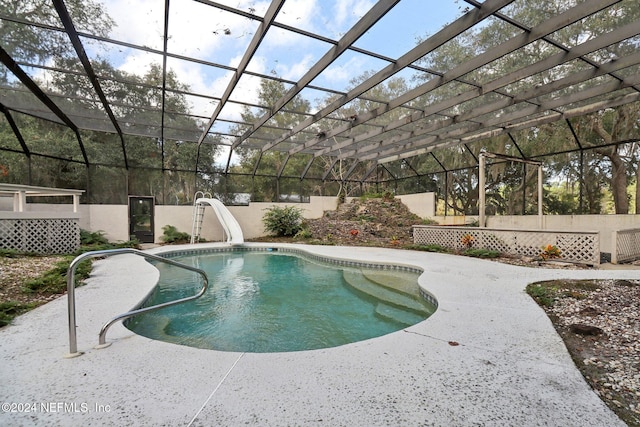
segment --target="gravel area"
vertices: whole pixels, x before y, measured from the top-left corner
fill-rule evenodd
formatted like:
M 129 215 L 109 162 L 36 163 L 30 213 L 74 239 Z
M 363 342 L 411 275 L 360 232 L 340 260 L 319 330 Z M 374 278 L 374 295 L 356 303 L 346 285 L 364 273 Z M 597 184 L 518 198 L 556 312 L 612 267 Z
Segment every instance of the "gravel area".
M 60 256 L 52 256 L 30 257 L 18 256 L 16 257 L 0 257 L 0 302 L 13 301 L 21 303 L 45 303 L 60 296 L 60 294 L 25 292 L 23 289 L 25 282 L 38 277 L 55 266 L 60 261 L 64 258 Z
M 630 426 L 640 426 L 640 281 L 614 280 L 570 282 L 557 282 L 556 297 L 552 306 L 545 309 L 562 337 L 576 364 L 592 387 L 608 405 L 612 409 Z

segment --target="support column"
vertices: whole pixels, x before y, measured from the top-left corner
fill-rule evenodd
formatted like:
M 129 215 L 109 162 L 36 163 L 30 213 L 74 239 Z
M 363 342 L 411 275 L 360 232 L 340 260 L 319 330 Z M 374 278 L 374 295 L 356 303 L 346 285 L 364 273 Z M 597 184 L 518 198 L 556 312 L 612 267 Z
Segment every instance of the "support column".
M 486 159 L 484 153 L 479 154 L 479 182 L 478 186 L 479 196 L 479 227 L 484 228 L 485 226 L 485 171 L 485 167 Z
M 538 167 L 538 225 L 539 229 L 543 229 L 543 177 L 542 166 L 541 163 Z

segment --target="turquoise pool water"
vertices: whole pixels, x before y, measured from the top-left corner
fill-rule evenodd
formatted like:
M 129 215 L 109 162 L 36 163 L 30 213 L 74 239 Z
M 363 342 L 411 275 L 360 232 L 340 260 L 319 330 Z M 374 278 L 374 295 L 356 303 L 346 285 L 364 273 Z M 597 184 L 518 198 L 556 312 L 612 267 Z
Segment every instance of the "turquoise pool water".
M 345 267 L 313 261 L 302 256 L 288 253 L 257 251 L 224 252 L 172 257 L 174 260 L 201 268 L 207 272 L 210 284 L 207 294 L 197 300 L 137 316 L 126 323 L 127 327 L 139 334 L 151 338 L 189 346 L 226 351 L 251 352 L 287 352 L 332 347 L 380 336 L 399 330 L 423 320 L 435 311 L 435 305 L 421 297 L 419 291 L 416 272 Z M 192 295 L 201 287 L 195 274 L 166 264 L 159 264 L 161 277 L 158 285 L 144 305 L 152 305 Z

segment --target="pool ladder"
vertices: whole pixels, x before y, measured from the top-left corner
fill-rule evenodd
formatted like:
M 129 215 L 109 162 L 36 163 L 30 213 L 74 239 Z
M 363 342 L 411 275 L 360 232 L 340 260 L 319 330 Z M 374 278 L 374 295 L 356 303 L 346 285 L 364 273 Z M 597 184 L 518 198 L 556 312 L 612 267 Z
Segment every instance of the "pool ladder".
M 180 263 L 172 260 L 131 248 L 122 248 L 116 249 L 93 251 L 87 252 L 76 257 L 71 263 L 67 272 L 67 286 L 68 308 L 69 330 L 69 343 L 70 351 L 66 358 L 70 358 L 80 356 L 83 352 L 78 352 L 77 347 L 75 304 L 75 272 L 79 264 L 87 258 L 95 258 L 121 254 L 133 254 L 195 272 L 201 275 L 203 279 L 203 285 L 200 291 L 195 295 L 171 301 L 148 307 L 141 308 L 118 315 L 103 325 L 99 334 L 99 344 L 95 348 L 104 348 L 111 344 L 106 342 L 106 332 L 117 321 L 126 319 L 139 314 L 186 302 L 199 298 L 206 292 L 208 285 L 208 278 L 205 272 L 201 269 Z

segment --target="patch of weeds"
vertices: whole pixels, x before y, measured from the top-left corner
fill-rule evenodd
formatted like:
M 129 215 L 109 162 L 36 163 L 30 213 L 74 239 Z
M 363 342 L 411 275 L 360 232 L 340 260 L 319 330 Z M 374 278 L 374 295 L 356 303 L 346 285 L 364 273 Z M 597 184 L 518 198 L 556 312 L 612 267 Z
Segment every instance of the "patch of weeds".
M 500 252 L 493 250 L 484 249 L 480 248 L 470 248 L 465 250 L 462 254 L 467 256 L 479 258 L 496 258 L 500 256 Z
M 554 301 L 560 298 L 573 298 L 578 300 L 587 298 L 587 293 L 594 291 L 602 287 L 597 280 L 555 280 L 553 281 L 545 281 L 531 284 L 527 286 L 526 291 L 531 296 L 541 305 L 547 307 L 551 307 Z
M 362 214 L 357 216 L 356 220 L 362 223 L 365 222 L 370 222 L 375 221 L 375 217 L 371 215 L 367 214 Z
M 307 228 L 304 228 L 302 229 L 296 233 L 294 237 L 297 239 L 309 239 L 313 237 L 313 235 L 311 231 Z
M 526 288 L 526 292 L 540 305 L 546 307 L 552 307 L 554 303 L 557 296 L 558 289 L 554 286 L 553 282 L 541 282 L 537 283 L 529 284 Z
M 415 245 L 408 245 L 406 248 L 408 249 L 422 251 L 430 252 L 445 253 L 450 253 L 451 251 L 447 248 L 443 246 L 435 244 L 421 245 L 417 245 L 413 244 Z
M 39 304 L 35 303 L 22 303 L 14 301 L 6 301 L 0 303 L 0 327 L 10 324 L 13 319 L 19 315 L 24 313 L 34 308 Z
M 6 249 L 2 248 L 1 250 L 0 248 L 0 257 L 11 258 L 15 258 L 23 254 L 20 253 L 20 252 L 13 249 Z
M 425 218 L 419 223 L 422 225 L 439 225 L 439 222 L 433 219 L 429 218 Z
M 37 293 L 60 294 L 65 292 L 67 287 L 67 280 L 66 276 L 70 265 L 74 258 L 73 256 L 66 256 L 63 260 L 56 263 L 55 267 L 45 272 L 40 276 L 34 279 L 28 280 L 23 287 L 23 291 L 27 293 Z M 77 265 L 75 274 L 76 286 L 85 279 L 89 277 L 91 270 L 91 260 L 86 260 Z

